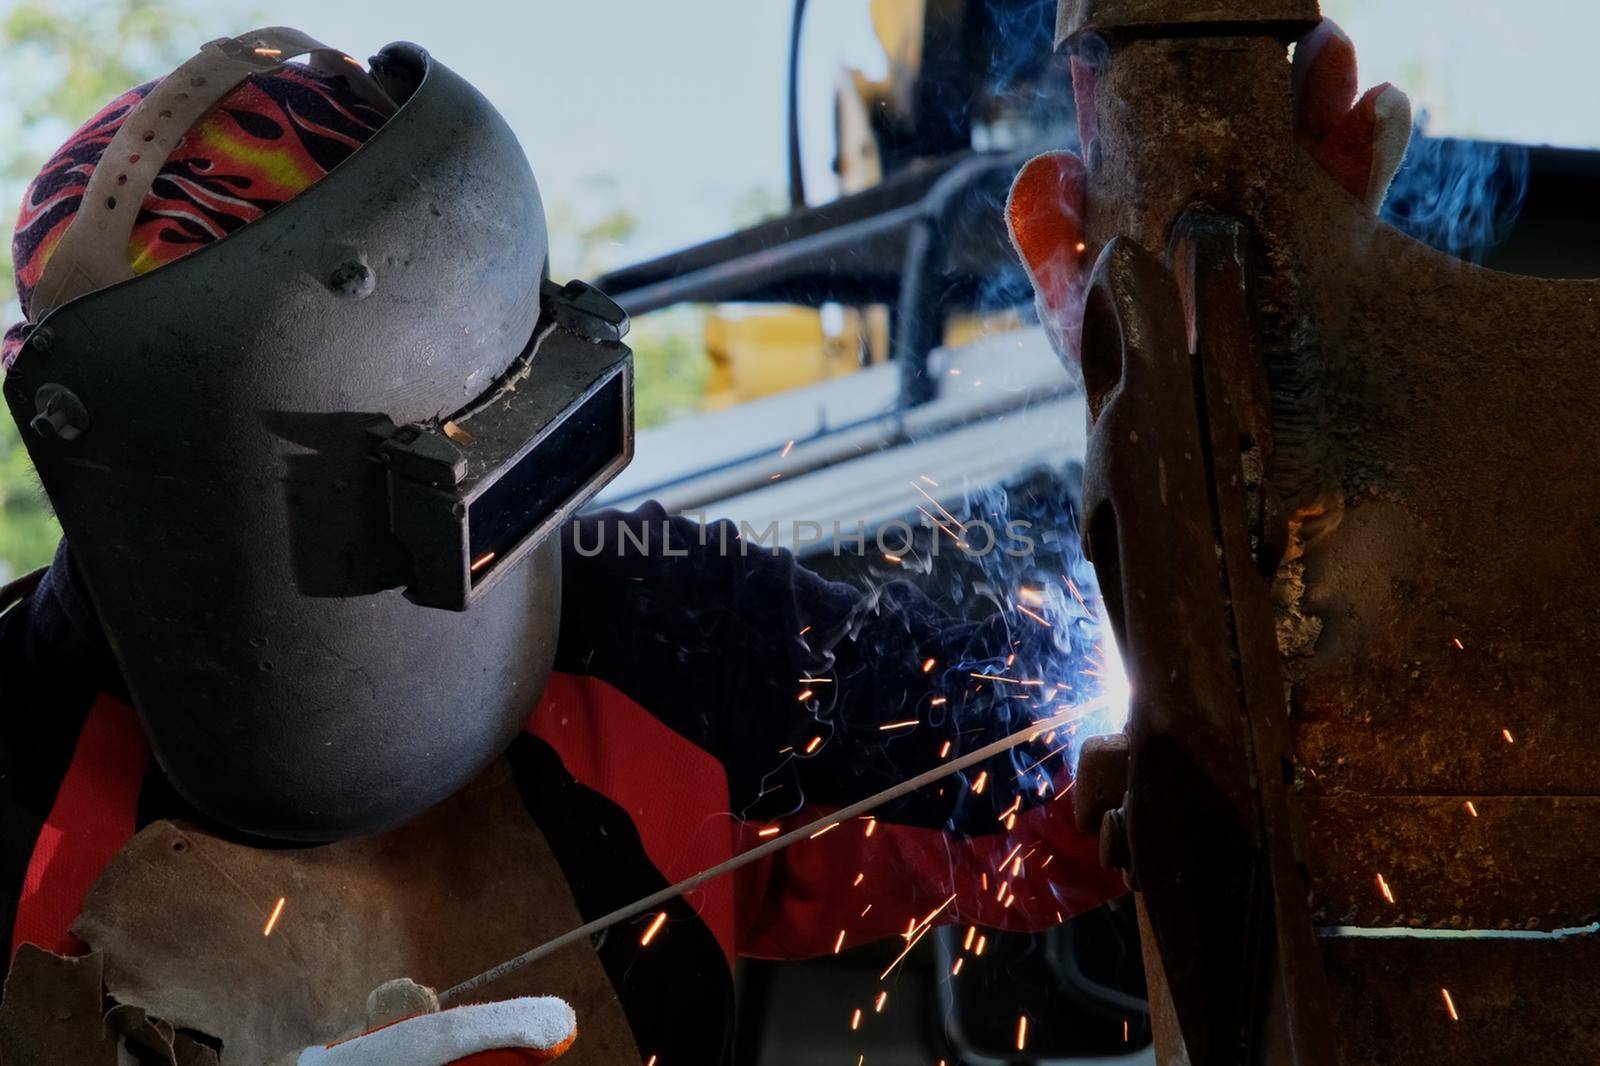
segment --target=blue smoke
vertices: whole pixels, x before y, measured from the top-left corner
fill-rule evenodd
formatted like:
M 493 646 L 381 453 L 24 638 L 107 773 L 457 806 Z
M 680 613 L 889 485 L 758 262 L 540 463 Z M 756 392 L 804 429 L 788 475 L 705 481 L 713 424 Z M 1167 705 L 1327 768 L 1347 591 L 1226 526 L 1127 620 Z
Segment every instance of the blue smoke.
M 1056 0 L 989 0 L 987 12 L 992 39 L 988 43 L 990 47 L 989 92 L 996 97 L 1005 97 L 1016 89 L 1020 81 L 1033 78 L 1052 53 L 1056 18 Z
M 1524 146 L 1424 136 L 1426 117 L 1424 112 L 1415 129 L 1408 153 L 1394 180 L 1381 215 L 1387 222 L 1425 244 L 1473 263 L 1481 263 L 1486 252 L 1505 238 L 1519 215 L 1526 195 L 1530 155 Z

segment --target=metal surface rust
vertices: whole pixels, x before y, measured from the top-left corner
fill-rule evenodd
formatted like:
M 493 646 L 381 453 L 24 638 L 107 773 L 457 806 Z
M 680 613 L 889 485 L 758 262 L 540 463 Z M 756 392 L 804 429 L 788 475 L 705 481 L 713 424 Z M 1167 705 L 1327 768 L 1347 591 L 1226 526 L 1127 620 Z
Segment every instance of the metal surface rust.
M 1157 34 L 1171 37 L 1182 33 L 1216 35 L 1270 33 L 1289 40 L 1313 28 L 1318 18 L 1318 0 L 1136 0 L 1062 0 L 1058 7 L 1056 36 L 1057 44 L 1068 43 L 1083 33 L 1106 34 Z
M 1102 857 L 1131 868 L 1133 885 L 1141 892 L 1153 948 L 1192 1062 L 1331 1062 L 1332 1035 L 1302 882 L 1290 848 L 1293 835 L 1280 768 L 1289 747 L 1270 602 L 1248 539 L 1238 424 L 1219 374 L 1208 373 L 1205 352 L 1238 346 L 1248 316 L 1245 254 L 1238 226 L 1201 217 L 1184 224 L 1176 253 L 1188 291 L 1161 262 L 1126 238 L 1108 244 L 1095 268 L 1085 315 L 1083 365 L 1093 427 L 1085 469 L 1086 538 L 1135 694 L 1129 723 L 1126 808 L 1109 813 L 1102 825 Z M 1118 766 L 1089 760 L 1089 793 L 1102 795 Z M 1189 353 L 1199 342 L 1199 364 Z
M 1324 941 L 1324 955 L 1342 1024 L 1345 1062 L 1362 1066 L 1411 1066 L 1440 1063 L 1456 1066 L 1494 1066 L 1592 1063 L 1600 1043 L 1600 1013 L 1595 1010 L 1594 974 L 1600 967 L 1600 939 L 1592 935 L 1545 939 L 1464 938 L 1440 939 L 1333 937 Z
M 1126 267 L 1116 337 L 1085 319 L 1085 367 L 1096 424 L 1089 448 L 1105 499 L 1156 498 L 1177 514 L 1147 525 L 1121 520 L 1116 554 L 1094 553 L 1113 615 L 1137 586 L 1168 601 L 1132 600 L 1126 613 L 1166 611 L 1166 627 L 1132 626 L 1118 634 L 1134 683 L 1127 840 L 1155 954 L 1183 1033 L 1157 1040 L 1162 1062 L 1309 1062 L 1321 1018 L 1294 1014 L 1295 996 L 1252 1003 L 1259 1039 L 1236 1059 L 1218 1048 L 1219 1022 L 1195 1018 L 1194 1005 L 1237 974 L 1202 955 L 1219 936 L 1183 944 L 1170 931 L 1191 922 L 1195 901 L 1172 899 L 1166 887 L 1189 877 L 1213 885 L 1258 835 L 1274 890 L 1247 914 L 1226 906 L 1212 916 L 1245 944 L 1274 929 L 1279 980 L 1328 981 L 1342 1062 L 1590 1061 L 1600 1056 L 1600 989 L 1593 984 L 1594 938 L 1503 939 L 1328 936 L 1302 951 L 1310 925 L 1542 931 L 1587 926 L 1600 911 L 1600 863 L 1593 858 L 1600 744 L 1589 688 L 1600 671 L 1600 571 L 1588 557 L 1600 480 L 1600 283 L 1519 278 L 1467 265 L 1418 244 L 1377 220 L 1300 151 L 1294 139 L 1288 62 L 1268 5 L 1065 0 L 1062 29 L 1103 35 L 1094 94 L 1099 139 L 1090 145 L 1087 236 L 1105 271 L 1121 241 L 1170 250 L 1194 359 L 1192 380 L 1168 379 L 1193 410 L 1164 397 L 1127 398 L 1152 380 L 1130 377 L 1095 403 L 1096 350 L 1170 344 L 1173 290 Z M 1174 471 L 1128 433 L 1129 416 L 1101 418 L 1116 405 L 1147 411 L 1137 428 L 1178 440 L 1198 431 L 1212 496 L 1169 495 Z M 1152 809 L 1189 800 L 1242 821 L 1196 833 L 1187 858 L 1154 848 L 1163 833 L 1134 809 L 1141 795 Z M 1171 552 L 1173 528 L 1197 535 L 1202 523 L 1223 595 L 1153 571 L 1194 557 Z M 1207 760 L 1209 779 L 1153 774 L 1156 763 L 1140 751 L 1160 734 L 1186 737 L 1162 768 Z M 1183 663 L 1200 704 L 1175 703 L 1176 683 L 1141 691 L 1162 662 Z M 1218 664 L 1236 670 L 1238 730 L 1225 729 Z M 1457 1020 L 1446 1010 L 1440 990 L 1455 987 L 1476 1003 Z M 1248 768 L 1246 798 L 1230 791 L 1242 760 Z M 1292 900 L 1296 877 L 1312 906 L 1266 906 Z M 1227 619 L 1227 640 L 1196 637 Z M 1253 36 L 1206 36 L 1222 23 Z
M 1320 497 L 1320 519 L 1300 536 L 1297 611 L 1316 632 L 1312 646 L 1289 648 L 1297 753 L 1321 851 L 1381 862 L 1385 840 L 1422 842 L 1433 829 L 1447 834 L 1428 854 L 1448 856 L 1453 841 L 1471 855 L 1479 841 L 1497 853 L 1436 867 L 1437 901 L 1411 910 L 1411 920 L 1428 926 L 1558 927 L 1584 923 L 1600 911 L 1600 869 L 1580 836 L 1595 799 L 1600 732 L 1595 729 L 1593 679 L 1600 674 L 1600 569 L 1593 565 L 1591 537 L 1600 492 L 1600 283 L 1520 278 L 1471 267 L 1421 246 L 1369 217 L 1308 162 L 1301 175 L 1299 242 L 1321 252 L 1306 259 L 1308 311 L 1320 343 L 1303 355 L 1325 417 L 1320 485 L 1301 484 L 1301 498 Z M 1358 870 L 1318 882 L 1318 908 L 1333 915 L 1372 904 Z M 1491 834 L 1505 803 L 1522 811 L 1522 832 Z M 1439 798 L 1460 817 L 1444 824 L 1430 798 Z M 1461 805 L 1470 798 L 1481 816 L 1474 821 Z

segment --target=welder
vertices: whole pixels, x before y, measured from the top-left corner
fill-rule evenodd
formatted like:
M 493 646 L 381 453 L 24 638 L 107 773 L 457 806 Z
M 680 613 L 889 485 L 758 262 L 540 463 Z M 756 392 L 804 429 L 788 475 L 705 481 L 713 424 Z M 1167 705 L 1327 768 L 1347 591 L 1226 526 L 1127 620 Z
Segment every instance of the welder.
M 57 150 L 26 193 L 13 244 L 23 320 L 4 338 L 5 395 L 66 534 L 51 567 L 7 587 L 0 610 L 0 701 L 4 802 L 0 911 L 15 967 L 0 1014 L 0 1041 L 18 1041 L 20 952 L 45 973 L 54 957 L 103 952 L 111 1000 L 207 938 L 210 929 L 167 930 L 141 958 L 112 958 L 88 912 L 117 893 L 99 882 L 168 822 L 232 847 L 242 885 L 248 863 L 418 826 L 491 778 L 520 797 L 502 838 L 529 841 L 532 882 L 463 886 L 460 899 L 491 895 L 532 911 L 589 919 L 1025 725 L 1014 690 L 972 679 L 1057 655 L 1046 626 L 952 621 L 904 582 L 865 593 L 657 508 L 573 515 L 631 456 L 631 376 L 621 311 L 588 285 L 552 283 L 539 193 L 520 147 L 490 104 L 418 46 L 393 44 L 365 65 L 298 32 L 274 27 L 210 43 L 175 73 L 115 98 Z M 577 1001 L 579 1038 L 523 1026 L 385 1029 L 340 1043 L 350 1062 L 387 1061 L 369 1042 L 411 1033 L 421 1063 L 521 1047 L 529 1060 L 594 1061 L 723 1062 L 732 1060 L 733 959 L 817 956 L 933 922 L 1038 929 L 1105 902 L 1124 888 L 1072 823 L 1064 768 L 1024 774 L 1000 756 L 993 764 L 840 825 L 675 902 L 593 948 L 613 1001 Z M 1299 54 L 1308 145 L 1360 197 L 1388 180 L 1383 128 L 1398 114 L 1379 90 L 1357 103 L 1349 43 L 1327 26 Z M 1082 168 L 1055 153 L 1025 167 L 1007 210 L 1059 353 L 1073 356 Z M 139 1007 L 211 1050 L 219 1039 L 146 983 Z M 393 859 L 389 878 L 448 881 L 460 835 L 440 830 L 426 870 Z M 322 915 L 328 942 L 360 942 L 369 914 Z M 259 992 L 246 972 L 207 990 L 209 1001 L 249 1005 Z M 294 937 L 296 899 L 279 897 L 262 942 Z M 275 1056 L 354 1034 L 285 1031 Z M 216 923 L 248 919 L 242 898 L 216 901 Z M 163 930 L 162 907 L 151 905 L 122 924 Z M 388 976 L 459 980 L 474 970 Z

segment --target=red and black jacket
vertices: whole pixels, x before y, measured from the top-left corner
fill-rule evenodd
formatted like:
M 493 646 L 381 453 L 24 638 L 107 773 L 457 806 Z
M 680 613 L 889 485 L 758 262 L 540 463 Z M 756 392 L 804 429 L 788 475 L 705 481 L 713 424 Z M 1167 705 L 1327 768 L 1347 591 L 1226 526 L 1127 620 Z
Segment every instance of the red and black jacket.
M 742 545 L 731 526 L 696 524 L 649 505 L 635 512 L 588 515 L 567 528 L 558 670 L 509 754 L 521 792 L 552 847 L 587 920 L 758 844 L 775 827 L 793 828 L 1023 726 L 1041 711 L 1011 687 L 972 678 L 1050 655 L 1041 627 L 952 621 L 907 583 L 866 592 L 813 575 L 786 553 Z M 734 957 L 800 958 L 899 934 L 954 895 L 939 920 L 1015 929 L 1046 927 L 1120 893 L 1121 881 L 1099 867 L 1095 841 L 1074 831 L 1063 769 L 1048 765 L 1019 777 L 1016 761 L 1003 756 L 702 887 L 668 908 L 669 921 L 647 947 L 640 944 L 644 919 L 605 938 L 598 948 L 644 1053 L 663 1063 L 726 1063 L 732 1054 Z M 64 545 L 39 587 L 0 620 L 0 923 L 11 930 L 11 950 L 26 940 L 59 952 L 74 949 L 68 930 L 90 885 L 124 842 L 151 819 L 196 816 L 155 765 Z

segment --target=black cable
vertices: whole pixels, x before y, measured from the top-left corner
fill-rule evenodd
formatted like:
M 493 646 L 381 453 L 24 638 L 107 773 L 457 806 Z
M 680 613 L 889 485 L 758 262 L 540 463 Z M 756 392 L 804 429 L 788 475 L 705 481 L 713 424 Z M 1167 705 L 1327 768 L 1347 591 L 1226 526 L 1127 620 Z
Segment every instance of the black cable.
M 802 29 L 806 0 L 795 0 L 791 31 L 788 76 L 788 131 L 789 198 L 792 209 L 804 208 L 806 202 L 801 154 L 799 116 L 799 60 Z

